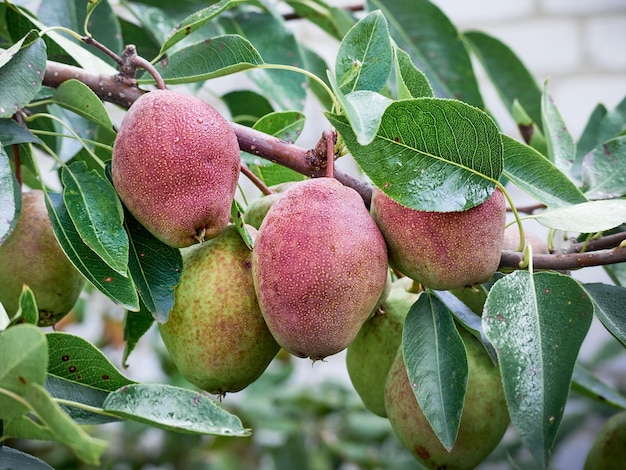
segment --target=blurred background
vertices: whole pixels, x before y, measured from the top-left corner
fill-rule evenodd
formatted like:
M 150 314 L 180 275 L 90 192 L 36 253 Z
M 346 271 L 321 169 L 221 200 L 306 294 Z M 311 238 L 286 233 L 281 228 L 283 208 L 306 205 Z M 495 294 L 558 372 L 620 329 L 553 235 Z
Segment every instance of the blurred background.
M 131 469 L 290 469 L 410 469 L 419 467 L 396 439 L 387 421 L 367 411 L 350 385 L 345 366 L 345 354 L 339 354 L 316 364 L 282 354 L 258 381 L 243 392 L 226 396 L 221 404 L 236 414 L 254 431 L 252 437 L 226 439 L 175 434 L 132 423 L 116 423 L 92 428 L 92 432 L 110 441 L 111 445 L 100 468 L 120 470 Z M 579 137 L 592 110 L 600 102 L 612 109 L 626 96 L 626 0 L 518 0 L 511 2 L 496 0 L 433 0 L 460 30 L 482 30 L 500 39 L 517 53 L 541 86 L 547 80 L 549 89 L 574 139 Z M 167 382 L 193 388 L 177 374 L 154 328 L 143 337 L 129 358 L 127 369 L 122 366 L 124 311 L 98 293 L 85 290 L 78 307 L 58 328 L 83 336 L 98 345 L 127 376 L 138 381 Z M 606 418 L 616 410 L 581 397 L 572 392 L 551 467 L 566 470 L 580 469 L 595 434 Z M 623 349 L 595 322 L 581 353 L 581 361 L 592 367 L 604 381 L 622 391 L 626 391 L 626 357 Z M 510 429 L 502 443 L 481 469 L 534 468 L 528 453 L 521 449 L 517 436 Z M 312 24 L 296 20 L 289 23 L 295 34 L 323 57 L 332 69 L 338 43 Z M 20 448 L 37 454 L 57 469 L 91 468 L 76 462 L 67 450 L 57 445 L 29 441 L 16 443 Z M 519 139 L 517 130 L 477 62 L 476 73 L 482 80 L 482 94 L 505 133 Z M 252 86 L 243 73 L 213 81 L 201 91 L 205 98 L 226 114 L 226 108 L 217 98 L 226 92 Z M 318 104 L 311 98 L 305 110 L 307 124 L 298 145 L 311 148 L 328 125 Z M 603 268 L 590 268 L 573 275 L 587 282 L 611 282 Z M 329 5 L 354 6 L 359 1 L 328 0 Z M 340 167 L 356 171 L 354 164 L 347 158 L 339 162 Z M 39 2 L 17 1 L 36 11 Z M 524 194 L 513 191 L 515 202 L 524 203 Z M 245 186 L 249 199 L 259 195 L 252 187 Z M 527 228 L 545 236 L 540 226 L 529 224 Z M 121 119 L 124 112 L 113 111 Z

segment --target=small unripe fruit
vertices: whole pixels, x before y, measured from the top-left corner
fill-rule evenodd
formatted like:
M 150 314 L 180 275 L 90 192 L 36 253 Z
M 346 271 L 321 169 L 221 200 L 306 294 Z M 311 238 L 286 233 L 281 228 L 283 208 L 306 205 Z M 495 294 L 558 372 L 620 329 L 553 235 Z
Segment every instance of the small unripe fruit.
M 612 470 L 623 467 L 626 460 L 626 412 L 620 412 L 608 419 L 598 434 L 586 458 L 584 466 L 584 470 Z
M 210 105 L 194 97 L 166 90 L 155 90 L 140 97 L 130 108 L 121 125 L 115 141 L 111 163 L 113 183 L 122 201 L 135 218 L 160 240 L 173 247 L 185 247 L 206 239 L 210 239 L 221 233 L 229 222 L 231 207 L 240 171 L 240 155 L 236 135 L 226 120 Z

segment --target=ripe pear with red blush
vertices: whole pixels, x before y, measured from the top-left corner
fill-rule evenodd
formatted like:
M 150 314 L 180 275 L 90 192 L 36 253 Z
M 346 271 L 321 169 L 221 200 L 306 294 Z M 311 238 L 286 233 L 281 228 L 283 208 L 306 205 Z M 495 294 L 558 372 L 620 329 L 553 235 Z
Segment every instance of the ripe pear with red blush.
M 113 183 L 122 201 L 135 218 L 158 239 L 172 247 L 185 247 L 217 236 L 229 224 L 231 207 L 240 171 L 240 154 L 236 135 L 226 119 L 210 105 L 195 97 L 167 90 L 156 90 L 143 95 L 130 107 L 120 127 L 114 145 L 111 164 Z
M 251 271 L 251 250 L 246 246 L 234 225 L 229 225 L 219 236 L 200 245 L 195 245 L 183 251 L 183 271 L 175 292 L 175 302 L 167 322 L 158 326 L 165 346 L 181 374 L 190 382 L 211 393 L 220 395 L 241 390 L 257 379 L 265 370 L 280 348 L 266 326 L 257 301 Z M 249 226 L 249 231 L 253 236 L 257 231 Z
M 85 279 L 69 260 L 56 239 L 47 210 L 44 193 L 38 189 L 23 194 L 21 211 L 16 226 L 9 236 L 0 246 L 0 300 L 10 317 L 14 316 L 19 308 L 19 300 L 24 283 L 32 290 L 39 310 L 38 326 L 48 326 L 54 324 L 68 313 L 74 306 L 85 284 Z
M 427 287 L 438 290 L 448 290 L 470 286 L 484 282 L 491 278 L 498 268 L 503 244 L 506 219 L 506 207 L 503 193 L 498 189 L 483 203 L 468 210 L 457 212 L 433 212 L 416 210 L 402 205 L 392 199 L 378 188 L 374 188 L 372 197 L 371 212 L 385 238 L 389 251 L 389 261 L 393 267 Z
M 252 264 L 255 286 L 261 310 L 271 332 L 281 346 L 293 355 L 319 360 L 345 349 L 352 341 L 365 321 L 369 318 L 384 292 L 388 274 L 387 253 L 384 240 L 358 192 L 327 176 L 294 183 L 272 205 L 259 229 L 253 252 Z
M 451 450 L 447 451 L 436 436 L 418 403 L 409 380 L 401 348 L 397 353 L 386 380 L 385 391 L 385 407 L 391 426 L 401 442 L 419 462 L 428 468 L 454 470 L 468 470 L 476 468 L 494 449 L 501 440 L 508 427 L 510 421 L 499 368 L 493 364 L 482 343 L 461 328 L 460 333 L 466 349 L 469 370 L 466 393 L 457 438 Z

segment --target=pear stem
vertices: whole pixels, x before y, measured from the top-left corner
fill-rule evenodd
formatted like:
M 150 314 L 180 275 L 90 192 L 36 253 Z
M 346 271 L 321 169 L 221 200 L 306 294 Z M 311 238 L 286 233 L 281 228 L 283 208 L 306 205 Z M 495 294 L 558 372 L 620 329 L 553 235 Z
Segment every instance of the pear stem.
M 269 195 L 273 193 L 273 191 L 267 187 L 263 181 L 255 174 L 251 171 L 247 165 L 242 162 L 240 166 L 242 172 L 261 192 L 265 195 Z

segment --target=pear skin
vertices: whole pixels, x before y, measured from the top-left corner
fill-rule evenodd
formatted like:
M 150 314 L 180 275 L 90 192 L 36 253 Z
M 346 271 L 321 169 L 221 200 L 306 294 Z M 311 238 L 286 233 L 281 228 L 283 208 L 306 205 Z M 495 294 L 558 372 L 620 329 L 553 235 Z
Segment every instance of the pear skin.
M 402 333 L 404 321 L 410 308 L 420 295 L 410 291 L 414 283 L 409 277 L 404 277 L 392 282 L 389 294 L 373 317 L 365 323 L 352 343 L 348 346 L 346 356 L 346 365 L 351 382 L 367 409 L 382 417 L 387 417 L 384 402 L 384 393 L 386 376 L 393 362 L 402 340 Z
M 23 194 L 22 207 L 18 221 L 13 231 L 0 247 L 0 301 L 11 318 L 18 311 L 20 295 L 24 284 L 29 286 L 33 292 L 39 311 L 39 326 L 48 326 L 57 322 L 73 308 L 85 284 L 85 279 L 69 260 L 60 246 L 54 234 L 47 211 L 43 191 L 33 190 Z
M 231 207 L 240 171 L 240 156 L 237 138 L 229 123 L 211 106 L 195 97 L 167 90 L 155 90 L 141 96 L 130 108 L 123 120 L 115 140 L 112 157 L 112 180 L 121 200 L 136 219 L 158 239 L 172 247 L 185 247 L 217 236 L 229 224 Z
M 183 269 L 180 280 L 175 292 L 175 302 L 167 322 L 159 325 L 159 330 L 166 348 L 180 372 L 189 382 L 213 394 L 224 395 L 228 392 L 240 391 L 259 377 L 265 370 L 280 348 L 269 331 L 258 306 L 251 273 L 251 252 L 244 243 L 234 225 L 229 225 L 219 236 L 202 244 L 187 248 L 183 253 Z M 250 226 L 251 235 L 257 232 Z
M 467 351 L 469 373 L 466 394 L 457 439 L 450 452 L 445 449 L 436 436 L 419 406 L 409 380 L 400 348 L 387 377 L 385 392 L 385 405 L 387 414 L 394 431 L 403 445 L 412 453 L 415 458 L 429 469 L 466 470 L 473 469 L 489 455 L 501 440 L 509 424 L 509 416 L 499 370 L 491 361 L 481 342 L 461 328 L 460 333 Z
M 390 264 L 404 274 L 418 281 L 426 287 L 438 290 L 448 290 L 470 286 L 484 282 L 491 278 L 498 268 L 503 244 L 506 215 L 505 197 L 498 188 L 484 203 L 465 211 L 457 212 L 431 212 L 415 210 L 402 205 L 393 200 L 378 188 L 374 188 L 372 197 L 371 212 L 388 244 Z
M 272 205 L 260 227 L 253 252 L 252 266 L 255 285 L 260 307 L 269 328 L 279 344 L 293 355 L 319 360 L 343 350 L 350 344 L 363 324 L 370 316 L 384 291 L 388 273 L 387 252 L 383 238 L 357 192 L 332 178 L 315 178 L 295 183 L 282 193 L 281 197 Z
M 614 415 L 608 419 L 596 437 L 586 458 L 584 466 L 584 470 L 610 470 L 623 468 L 626 458 L 626 411 L 622 411 Z
M 253 200 L 246 208 L 244 216 L 245 223 L 252 226 L 257 229 L 258 229 L 270 208 L 273 204 L 280 196 L 283 191 L 293 183 L 290 182 L 279 184 L 268 188 L 273 191 L 271 194 L 265 195 Z

